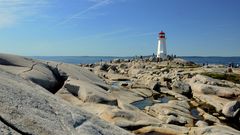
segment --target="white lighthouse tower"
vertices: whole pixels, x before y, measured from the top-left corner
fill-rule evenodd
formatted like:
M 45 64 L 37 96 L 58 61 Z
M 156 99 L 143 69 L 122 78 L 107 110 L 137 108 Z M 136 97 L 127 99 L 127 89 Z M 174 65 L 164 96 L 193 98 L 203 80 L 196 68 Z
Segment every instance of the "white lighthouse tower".
M 157 57 L 158 59 L 162 58 L 160 59 L 166 59 L 167 57 L 166 41 L 165 34 L 162 30 L 159 34 L 158 42 Z

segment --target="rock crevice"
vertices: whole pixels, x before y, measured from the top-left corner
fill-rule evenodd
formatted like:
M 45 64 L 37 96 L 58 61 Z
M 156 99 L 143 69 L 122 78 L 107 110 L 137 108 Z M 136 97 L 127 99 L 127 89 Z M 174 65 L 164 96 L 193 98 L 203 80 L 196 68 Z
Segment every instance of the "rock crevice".
M 1 116 L 0 117 L 0 121 L 4 124 L 12 129 L 18 133 L 22 135 L 31 135 L 31 134 L 23 131 L 17 128 L 17 127 L 6 120 Z

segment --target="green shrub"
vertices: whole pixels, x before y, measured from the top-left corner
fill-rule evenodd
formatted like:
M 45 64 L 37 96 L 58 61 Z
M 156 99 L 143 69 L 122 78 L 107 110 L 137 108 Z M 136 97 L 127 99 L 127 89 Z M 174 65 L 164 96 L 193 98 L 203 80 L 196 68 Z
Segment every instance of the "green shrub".
M 215 79 L 224 80 L 230 81 L 235 83 L 239 83 L 240 85 L 240 75 L 239 74 L 231 73 L 226 73 L 224 74 L 218 73 L 204 72 L 206 73 L 202 73 L 202 75 L 208 76 Z

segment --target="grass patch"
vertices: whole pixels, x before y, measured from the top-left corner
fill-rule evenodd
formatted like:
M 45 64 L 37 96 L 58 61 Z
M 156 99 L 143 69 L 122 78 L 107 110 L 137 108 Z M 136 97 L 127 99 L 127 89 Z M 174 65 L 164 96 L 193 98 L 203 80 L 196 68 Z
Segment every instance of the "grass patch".
M 202 73 L 202 75 L 208 76 L 212 78 L 221 80 L 225 80 L 240 84 L 240 75 L 239 74 L 231 73 L 226 73 L 224 74 L 218 73 L 204 72 L 206 73 Z

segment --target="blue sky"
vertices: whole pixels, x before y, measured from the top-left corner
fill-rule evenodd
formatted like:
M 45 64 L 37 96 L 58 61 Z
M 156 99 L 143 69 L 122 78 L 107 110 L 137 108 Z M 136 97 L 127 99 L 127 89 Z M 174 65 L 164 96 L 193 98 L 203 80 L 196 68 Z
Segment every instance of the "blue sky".
M 157 52 L 157 34 L 162 30 L 166 31 L 168 53 L 183 56 L 240 56 L 240 0 L 37 0 L 0 0 L 0 52 L 29 56 L 88 56 L 121 56 L 150 55 Z

